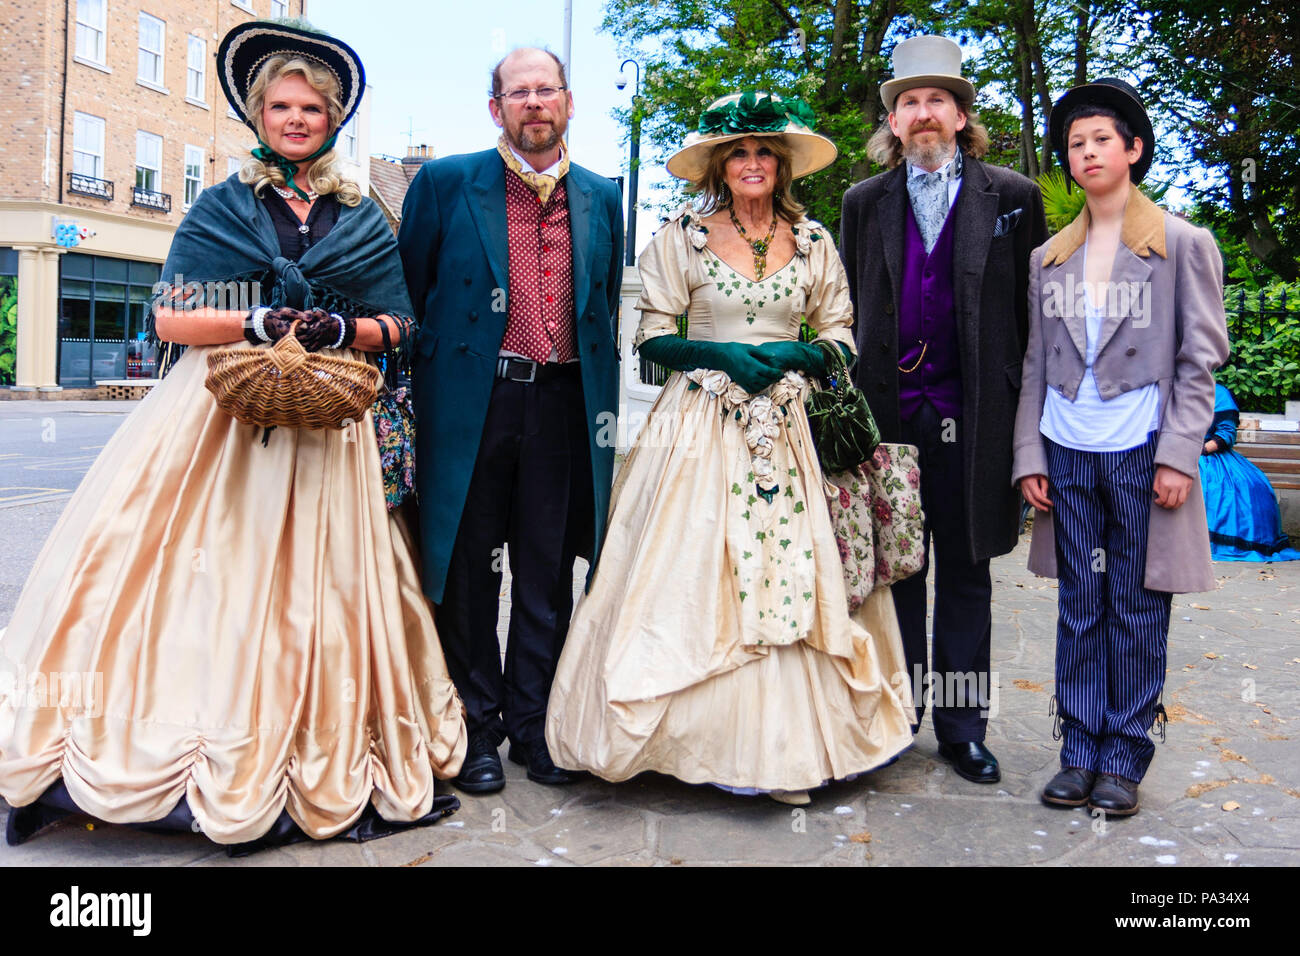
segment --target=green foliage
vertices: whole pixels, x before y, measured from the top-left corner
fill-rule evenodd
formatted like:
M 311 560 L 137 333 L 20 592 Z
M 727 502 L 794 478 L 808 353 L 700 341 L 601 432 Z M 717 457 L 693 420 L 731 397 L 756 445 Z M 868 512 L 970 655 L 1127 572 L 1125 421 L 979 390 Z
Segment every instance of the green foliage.
M 1075 219 L 1082 211 L 1086 202 L 1086 194 L 1080 186 L 1072 185 L 1067 191 L 1067 181 L 1062 170 L 1058 168 L 1039 176 L 1036 180 L 1043 195 L 1045 215 L 1050 234 L 1055 234 Z M 1162 203 L 1169 189 L 1169 184 L 1153 184 L 1145 183 L 1138 188 L 1157 205 Z
M 1243 411 L 1282 413 L 1287 400 L 1300 399 L 1300 282 L 1288 283 L 1276 279 L 1263 288 L 1262 292 L 1248 292 L 1244 286 L 1228 290 L 1225 303 L 1232 342 L 1232 351 L 1227 364 L 1216 374 L 1216 380 L 1230 390 Z
M 17 339 L 17 277 L 0 277 L 0 386 L 9 386 L 15 384 L 16 345 Z

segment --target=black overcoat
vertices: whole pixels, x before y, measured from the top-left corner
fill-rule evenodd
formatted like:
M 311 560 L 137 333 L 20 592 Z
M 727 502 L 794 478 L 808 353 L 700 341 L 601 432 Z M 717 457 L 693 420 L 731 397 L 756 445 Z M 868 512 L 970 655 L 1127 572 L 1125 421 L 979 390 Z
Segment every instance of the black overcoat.
M 1020 388 L 1021 367 L 1027 343 L 1027 298 L 1029 253 L 1048 238 L 1039 186 L 1019 173 L 983 163 L 965 156 L 962 183 L 950 215 L 955 216 L 953 284 L 963 389 L 963 491 L 968 518 L 967 541 L 972 563 L 1012 551 L 1018 534 L 1019 494 L 1010 482 L 1013 430 Z M 840 246 L 854 306 L 858 363 L 854 372 L 855 383 L 865 392 L 885 441 L 899 442 L 898 318 L 909 200 L 905 181 L 906 165 L 902 165 L 852 186 L 844 196 Z

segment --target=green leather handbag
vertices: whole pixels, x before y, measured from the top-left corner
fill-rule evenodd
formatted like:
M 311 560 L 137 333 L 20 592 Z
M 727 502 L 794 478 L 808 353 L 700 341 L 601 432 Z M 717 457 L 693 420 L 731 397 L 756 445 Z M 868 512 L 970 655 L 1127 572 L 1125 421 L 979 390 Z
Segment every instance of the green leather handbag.
M 864 394 L 851 383 L 842 352 L 833 342 L 817 341 L 827 357 L 828 387 L 811 393 L 805 401 L 805 407 L 812 435 L 824 473 L 831 474 L 850 470 L 870 459 L 882 438 Z

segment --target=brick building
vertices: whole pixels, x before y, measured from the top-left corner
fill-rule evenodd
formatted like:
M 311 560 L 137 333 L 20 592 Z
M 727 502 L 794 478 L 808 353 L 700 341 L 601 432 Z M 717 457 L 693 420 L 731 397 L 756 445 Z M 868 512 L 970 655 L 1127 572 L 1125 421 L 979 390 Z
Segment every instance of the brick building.
M 5 4 L 0 13 L 0 125 L 8 136 L 0 155 L 0 386 L 48 390 L 151 374 L 149 356 L 141 341 L 146 308 L 175 229 L 201 189 L 236 172 L 255 140 L 228 107 L 216 77 L 216 50 L 221 37 L 238 22 L 307 15 L 305 0 L 31 0 L 23 4 Z M 369 89 L 358 113 L 339 136 L 338 145 L 364 195 L 369 189 Z

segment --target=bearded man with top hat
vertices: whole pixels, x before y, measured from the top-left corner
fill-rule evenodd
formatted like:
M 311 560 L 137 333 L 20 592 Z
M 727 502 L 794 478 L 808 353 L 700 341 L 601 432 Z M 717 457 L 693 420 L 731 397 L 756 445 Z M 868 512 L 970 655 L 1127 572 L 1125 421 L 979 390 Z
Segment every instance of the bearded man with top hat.
M 566 784 L 578 776 L 555 767 L 545 745 L 544 724 L 551 681 L 571 616 L 575 556 L 587 556 L 593 569 L 602 544 L 614 459 L 612 436 L 618 398 L 615 322 L 622 270 L 622 219 L 619 190 L 611 181 L 572 162 L 563 136 L 575 109 L 562 62 L 547 50 L 517 48 L 493 69 L 487 109 L 502 133 L 494 149 L 429 161 L 414 178 L 404 203 L 399 245 L 419 330 L 412 372 L 418 427 L 416 454 L 424 592 L 435 602 L 449 668 L 466 706 L 471 743 L 457 786 L 470 793 L 493 792 L 506 784 L 497 749 L 508 736 L 510 760 L 526 765 L 528 778 L 544 784 Z M 507 553 L 512 577 L 510 627 L 503 669 L 497 630 L 502 573 Z
M 854 186 L 844 196 L 840 243 L 854 305 L 858 362 L 854 379 L 868 399 L 885 441 L 915 444 L 920 453 L 926 548 L 934 566 L 933 659 L 927 670 L 927 584 L 931 563 L 893 589 L 919 719 L 929 702 L 940 753 L 962 777 L 982 784 L 1001 779 L 997 760 L 984 744 L 990 696 L 991 590 L 989 559 L 1012 550 L 1018 535 L 1019 499 L 1006 488 L 1012 454 L 1012 429 L 1027 335 L 1028 253 L 1048 237 L 1039 187 L 1019 173 L 982 163 L 989 137 L 972 110 L 976 90 L 961 74 L 961 50 L 954 41 L 933 35 L 900 42 L 893 53 L 894 77 L 882 85 L 881 98 L 889 116 L 869 142 L 869 152 L 889 170 Z

